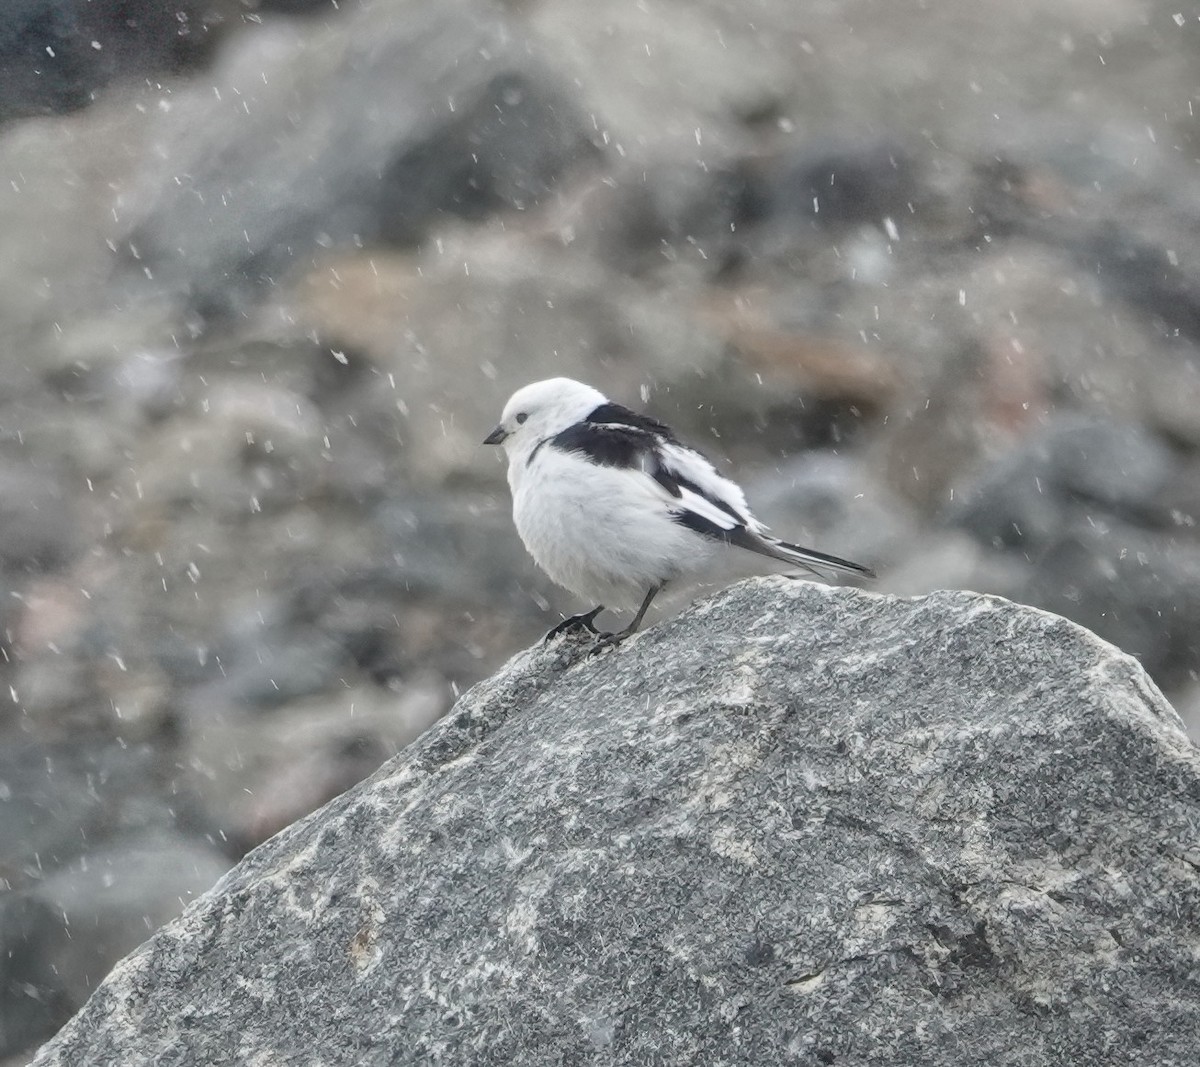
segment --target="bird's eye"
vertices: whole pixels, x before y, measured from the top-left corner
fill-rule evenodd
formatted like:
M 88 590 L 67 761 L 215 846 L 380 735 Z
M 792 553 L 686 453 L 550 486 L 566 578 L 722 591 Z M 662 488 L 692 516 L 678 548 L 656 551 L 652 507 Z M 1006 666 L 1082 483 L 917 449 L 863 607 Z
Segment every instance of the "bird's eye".
M 528 416 L 527 413 L 518 413 L 515 417 L 515 421 L 519 424 L 523 424 L 527 420 Z

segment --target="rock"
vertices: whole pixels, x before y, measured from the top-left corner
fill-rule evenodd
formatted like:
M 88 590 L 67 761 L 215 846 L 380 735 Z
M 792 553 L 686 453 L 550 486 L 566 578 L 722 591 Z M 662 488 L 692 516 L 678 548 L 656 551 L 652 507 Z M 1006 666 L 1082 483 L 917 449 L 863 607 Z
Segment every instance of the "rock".
M 254 290 L 264 290 L 294 265 L 304 266 L 319 249 L 389 239 L 411 241 L 446 214 L 475 218 L 503 206 L 516 211 L 536 205 L 568 167 L 596 153 L 586 116 L 559 87 L 557 79 L 520 44 L 496 7 L 481 0 L 463 0 L 431 6 L 402 1 L 358 6 L 337 20 L 264 28 L 236 39 L 208 83 L 179 96 L 163 126 L 162 164 L 151 164 L 141 180 L 149 195 L 130 223 L 129 291 L 184 295 L 200 312 L 219 313 L 253 302 Z
M 0 462 L 0 567 L 20 571 L 36 571 L 61 565 L 78 549 L 74 495 L 61 472 L 47 464 Z
M 813 451 L 782 462 L 773 469 L 747 470 L 741 480 L 756 516 L 768 524 L 777 535 L 794 542 L 819 547 L 843 557 L 866 562 L 876 569 L 887 568 L 893 557 L 907 557 L 917 539 L 917 518 L 910 506 L 883 487 L 864 463 L 850 456 L 829 451 Z
M 1017 547 L 1034 552 L 1053 544 L 1083 521 L 1122 519 L 1144 525 L 1167 526 L 1167 509 L 1161 503 L 1162 491 L 1174 474 L 1175 462 L 1168 447 L 1142 428 L 1078 415 L 1056 416 L 1022 446 L 1013 449 L 957 489 L 954 501 L 942 511 L 947 524 L 962 528 L 995 547 Z
M 551 193 L 559 177 L 573 167 L 599 157 L 600 151 L 587 132 L 584 117 L 573 99 L 533 73 L 513 70 L 496 75 L 459 111 L 425 141 L 401 153 L 384 171 L 375 234 L 383 242 L 405 244 L 419 241 L 441 215 L 479 221 L 501 211 L 524 211 L 535 207 Z
M 228 869 L 229 861 L 212 847 L 173 836 L 153 835 L 101 846 L 29 890 L 9 895 L 0 902 L 0 949 L 7 949 L 0 987 L 0 1055 L 21 1052 L 50 1036 L 83 1002 L 116 961 L 143 941 L 155 928 L 178 915 L 187 902 L 208 888 Z
M 71 1002 L 81 1004 L 114 963 L 144 940 L 156 928 L 179 914 L 191 899 L 210 888 L 230 866 L 228 858 L 210 845 L 172 834 L 159 833 L 120 839 L 98 848 L 49 877 L 28 892 L 51 906 L 57 919 L 53 946 L 46 944 L 46 953 Z
M 764 179 L 765 197 L 763 216 L 770 219 L 772 232 L 763 236 L 769 246 L 804 241 L 806 233 L 828 230 L 844 235 L 862 224 L 882 227 L 887 219 L 895 229 L 896 222 L 916 212 L 929 197 L 930 179 L 921 173 L 919 164 L 902 145 L 883 139 L 816 139 L 794 145 L 784 158 L 773 162 Z M 779 227 L 789 232 L 785 239 L 778 233 Z
M 691 6 L 685 19 L 669 5 L 596 4 L 583 0 L 565 0 L 561 3 L 518 5 L 519 28 L 576 91 L 584 109 L 613 154 L 644 165 L 668 156 L 687 161 L 700 170 L 748 142 L 747 119 L 777 110 L 781 95 L 794 86 L 794 57 L 782 39 L 763 32 L 757 19 L 745 19 L 707 2 Z
M 1014 554 L 998 553 L 959 530 L 925 530 L 917 540 L 915 549 L 904 554 L 896 564 L 887 568 L 880 581 L 881 587 L 888 592 L 903 595 L 921 595 L 932 589 L 952 588 L 973 590 L 1018 600 L 1027 587 L 1028 563 Z
M 1145 429 L 1076 415 L 1055 417 L 1031 439 L 983 468 L 970 483 L 960 487 L 941 515 L 949 527 L 970 533 L 980 544 L 1000 551 L 1021 565 L 1022 576 L 1003 590 L 1014 598 L 1066 615 L 1137 657 L 1160 685 L 1172 688 L 1190 680 L 1200 668 L 1200 650 L 1194 637 L 1200 624 L 1200 543 L 1193 534 L 1196 493 L 1173 451 Z
M 78 734 L 70 740 L 47 743 L 25 742 L 9 735 L 0 746 L 0 891 L 20 887 L 76 860 L 84 852 L 109 837 L 170 828 L 188 805 L 180 790 L 164 788 L 154 751 L 147 746 L 112 743 L 98 734 Z
M 639 389 L 655 382 L 692 398 L 712 392 L 712 377 L 727 361 L 725 339 L 696 315 L 690 294 L 648 292 L 641 282 L 614 273 L 556 241 L 534 241 L 516 226 L 472 230 L 456 227 L 441 230 L 417 257 L 386 252 L 327 259 L 281 295 L 280 314 L 314 332 L 328 349 L 357 351 L 378 377 L 370 389 L 370 404 L 390 407 L 391 445 L 408 480 L 419 485 L 441 485 L 497 467 L 480 455 L 480 443 L 507 397 L 520 386 L 538 378 L 563 375 L 594 382 L 611 394 L 637 404 Z
M 1200 671 L 1200 647 L 1195 636 L 1200 630 L 1200 545 L 1191 538 L 1180 541 L 1170 534 L 1155 534 L 1126 523 L 1100 521 L 1095 528 L 1084 521 L 1045 550 L 1032 554 L 1032 565 L 1015 595 L 1021 600 L 1067 615 L 1136 657 L 1162 687 L 1172 689 L 1195 679 Z
M 1192 832 L 1200 816 L 1200 755 L 1138 664 L 1064 619 L 997 599 L 950 591 L 911 601 L 773 578 L 743 583 L 599 657 L 568 641 L 530 650 L 466 695 L 448 717 L 373 777 L 252 853 L 212 891 L 125 961 L 33 1062 L 49 1065 L 320 1060 L 326 1064 L 460 1062 L 644 1062 L 961 1064 L 964 1049 L 987 1063 L 1190 1063 L 1200 1037 L 1192 936 L 1200 920 L 1200 858 Z
M 293 702 L 266 713 L 236 707 L 197 709 L 185 720 L 181 762 L 189 769 L 189 781 L 205 808 L 209 822 L 239 851 L 248 850 L 372 773 L 447 711 L 449 688 L 437 678 L 424 678 L 390 688 L 362 687 L 337 694 Z
M 236 0 L 179 0 L 167 6 L 152 0 L 124 0 L 118 5 L 93 4 L 88 0 L 9 0 L 0 32 L 0 76 L 6 89 L 0 104 L 0 120 L 33 113 L 81 108 L 94 100 L 105 84 L 115 77 L 175 70 L 205 56 L 221 23 L 242 10 Z
M 59 976 L 55 974 L 53 961 L 45 953 L 42 932 L 56 925 L 61 926 L 61 918 L 48 903 L 24 894 L 7 893 L 0 896 L 0 956 L 5 965 L 0 971 L 0 1057 L 14 1056 L 34 1047 L 53 1033 L 72 1012 L 73 1007 L 62 988 Z

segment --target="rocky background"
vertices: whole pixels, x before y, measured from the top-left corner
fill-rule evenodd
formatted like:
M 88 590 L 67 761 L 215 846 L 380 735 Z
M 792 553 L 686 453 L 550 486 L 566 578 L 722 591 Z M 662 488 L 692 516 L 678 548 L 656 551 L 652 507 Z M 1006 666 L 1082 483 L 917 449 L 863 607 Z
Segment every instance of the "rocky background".
M 953 0 L 511 0 L 175 0 L 10 0 L 0 32 L 0 671 L 0 1055 L 16 1062 L 56 1029 L 116 960 L 257 843 L 367 774 L 447 710 L 454 698 L 576 605 L 537 575 L 510 527 L 501 460 L 478 445 L 513 387 L 563 373 L 653 410 L 738 470 L 760 515 L 782 534 L 876 565 L 889 592 L 958 587 L 994 592 L 1070 616 L 1137 657 L 1200 733 L 1200 163 L 1200 8 L 1155 0 L 991 0 L 966 6 Z

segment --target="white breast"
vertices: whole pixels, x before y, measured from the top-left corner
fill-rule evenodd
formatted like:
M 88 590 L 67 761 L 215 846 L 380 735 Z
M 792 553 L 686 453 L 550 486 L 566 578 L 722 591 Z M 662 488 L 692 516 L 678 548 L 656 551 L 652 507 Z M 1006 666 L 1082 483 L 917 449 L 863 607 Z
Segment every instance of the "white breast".
M 515 525 L 529 553 L 552 580 L 589 601 L 613 607 L 634 607 L 650 588 L 701 566 L 716 545 L 672 520 L 667 495 L 648 475 L 620 468 L 597 466 L 580 455 L 560 452 L 547 444 L 537 450 L 531 462 L 514 455 L 509 471 Z

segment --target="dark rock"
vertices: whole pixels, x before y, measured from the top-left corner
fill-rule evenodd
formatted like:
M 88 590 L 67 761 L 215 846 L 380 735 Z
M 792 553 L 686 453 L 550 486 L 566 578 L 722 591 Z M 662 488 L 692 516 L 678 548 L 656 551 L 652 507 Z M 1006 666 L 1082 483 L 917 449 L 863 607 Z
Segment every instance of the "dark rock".
M 912 602 L 773 578 L 742 584 L 599 657 L 568 641 L 533 649 L 463 698 L 454 712 L 379 774 L 252 853 L 218 887 L 116 968 L 83 1010 L 37 1057 L 35 1064 L 247 1062 L 263 1055 L 332 1064 L 618 1062 L 962 1064 L 963 1049 L 989 1064 L 1191 1062 L 1200 1034 L 1192 935 L 1200 918 L 1194 826 L 1200 817 L 1200 755 L 1137 663 L 1062 618 L 975 594 L 941 593 Z
M 46 951 L 46 931 L 61 927 L 61 917 L 50 904 L 25 894 L 0 893 L 0 988 L 0 1057 L 14 1056 L 32 1048 L 52 1035 L 77 1005 L 72 1005 L 63 988 L 63 976 L 56 973 L 54 961 Z
M 1015 592 L 1019 599 L 1062 614 L 1086 626 L 1137 658 L 1163 688 L 1171 689 L 1196 678 L 1200 668 L 1200 545 L 1190 536 L 1182 540 L 1166 535 L 1158 535 L 1125 523 L 1103 522 L 1093 525 L 1085 521 L 1032 556 L 1032 566 Z
M 418 241 L 442 215 L 478 221 L 496 212 L 528 210 L 544 199 L 567 169 L 600 153 L 585 132 L 584 118 L 570 97 L 518 70 L 496 75 L 461 109 L 426 140 L 402 150 L 382 174 L 375 233 L 382 241 L 406 244 Z
M 87 855 L 50 876 L 28 892 L 51 906 L 56 919 L 44 952 L 73 1004 L 80 1005 L 116 961 L 140 944 L 155 929 L 179 914 L 190 900 L 211 887 L 231 865 L 226 856 L 208 844 L 173 835 L 157 833 L 115 840 L 90 850 Z
M 618 270 L 635 275 L 669 272 L 683 262 L 699 267 L 705 277 L 722 277 L 738 265 L 747 253 L 742 235 L 746 226 L 764 219 L 768 207 L 766 183 L 756 168 L 740 160 L 719 164 L 702 171 L 693 162 L 668 159 L 656 160 L 651 171 L 638 162 L 616 171 L 585 196 L 576 217 L 569 219 L 570 233 L 594 249 L 595 256 Z
M 158 189 L 131 231 L 131 281 L 141 293 L 147 273 L 156 289 L 190 291 L 193 307 L 210 314 L 228 311 L 231 300 L 247 303 L 294 265 L 305 266 L 320 249 L 386 239 L 413 240 L 446 214 L 474 218 L 503 207 L 518 209 L 534 206 L 574 161 L 594 154 L 585 117 L 559 89 L 554 77 L 518 46 L 497 8 L 479 0 L 436 5 L 364 4 L 333 24 L 310 24 L 301 31 L 266 30 L 245 37 L 219 71 L 218 80 L 230 88 L 226 98 L 196 95 L 187 129 L 174 122 L 169 167 L 152 180 Z
M 808 224 L 815 228 L 845 228 L 863 224 L 882 225 L 885 218 L 904 218 L 913 212 L 915 204 L 927 198 L 915 158 L 899 144 L 878 140 L 832 140 L 808 139 L 784 158 L 774 162 L 768 174 L 764 222 L 771 226 Z
M 1194 345 L 1200 343 L 1200 277 L 1179 265 L 1178 253 L 1170 247 L 1150 244 L 1132 233 L 1123 230 L 1114 222 L 1080 242 L 1077 255 L 1084 266 L 1098 274 L 1113 297 L 1126 301 L 1147 317 L 1151 326 L 1165 339 L 1184 337 Z M 1195 239 L 1184 236 L 1189 246 Z
M 1088 627 L 1137 658 L 1164 688 L 1178 686 L 1200 669 L 1200 543 L 1195 536 L 1190 511 L 1195 499 L 1178 496 L 1188 488 L 1177 459 L 1167 446 L 1143 428 L 1075 416 L 1059 417 L 1031 440 L 990 465 L 973 482 L 955 493 L 956 501 L 942 513 L 947 524 L 970 533 L 984 545 L 1008 553 L 1023 563 L 1024 577 L 1006 590 L 1018 599 L 1060 613 Z
M 0 898 L 0 951 L 6 965 L 0 969 L 0 1054 L 19 1053 L 46 1039 L 79 1007 L 116 961 L 141 943 L 154 929 L 178 915 L 188 901 L 208 888 L 227 870 L 230 861 L 210 846 L 173 837 L 154 835 L 95 848 L 88 856 L 50 876 L 34 888 Z
M 71 110 L 89 104 L 113 77 L 178 70 L 203 59 L 215 42 L 220 24 L 240 9 L 235 0 L 178 0 L 166 5 L 154 0 L 118 0 L 101 4 L 83 0 L 6 0 L 4 21 L 0 26 L 0 82 L 5 88 L 0 100 L 0 120 L 41 112 Z
M 1171 450 L 1143 428 L 1073 414 L 1056 418 L 1023 446 L 1013 449 L 955 492 L 955 502 L 943 511 L 944 520 L 997 547 L 1019 547 L 1032 553 L 1053 544 L 1082 522 L 1116 518 L 1148 525 L 1165 525 L 1169 516 L 1159 497 L 1175 470 Z
M 68 559 L 78 547 L 78 532 L 73 494 L 59 470 L 47 464 L 0 462 L 0 567 L 23 571 L 36 571 L 60 565 Z

